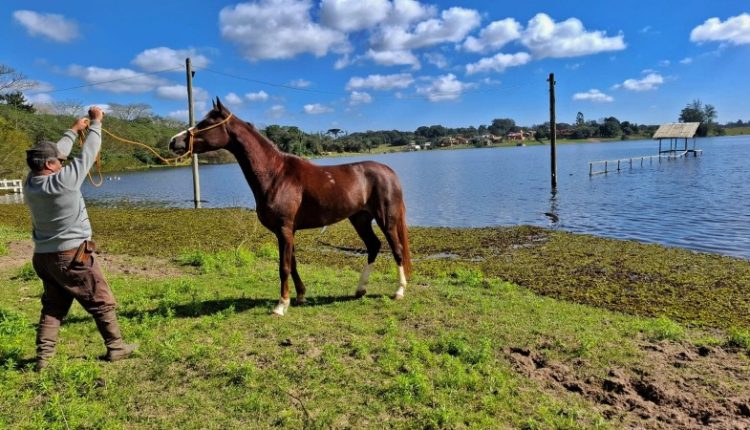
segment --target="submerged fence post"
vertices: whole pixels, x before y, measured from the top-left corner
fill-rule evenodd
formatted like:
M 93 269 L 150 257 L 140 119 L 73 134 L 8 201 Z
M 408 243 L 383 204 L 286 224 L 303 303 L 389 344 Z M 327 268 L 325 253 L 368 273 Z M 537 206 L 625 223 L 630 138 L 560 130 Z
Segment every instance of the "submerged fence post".
M 192 81 L 193 73 L 191 69 L 191 61 L 189 57 L 186 60 L 186 71 L 187 85 L 188 101 L 189 127 L 193 128 L 195 124 L 194 117 L 194 112 L 192 88 Z M 196 209 L 201 208 L 200 183 L 198 165 L 198 155 L 193 153 L 191 156 L 192 160 L 193 187 L 194 195 L 194 206 Z
M 553 192 L 557 186 L 556 163 L 556 126 L 555 103 L 555 92 L 554 88 L 555 86 L 554 73 L 550 73 L 548 79 L 550 91 L 550 127 L 551 137 L 550 141 L 551 145 L 550 149 L 551 163 L 551 185 Z

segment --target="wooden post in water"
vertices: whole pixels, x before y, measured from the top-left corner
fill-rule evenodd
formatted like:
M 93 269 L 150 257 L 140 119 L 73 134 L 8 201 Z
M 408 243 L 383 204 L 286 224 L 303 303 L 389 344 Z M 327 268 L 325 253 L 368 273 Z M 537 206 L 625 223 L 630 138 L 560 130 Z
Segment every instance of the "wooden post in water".
M 548 78 L 550 95 L 550 131 L 551 135 L 550 139 L 551 173 L 551 186 L 553 191 L 556 190 L 557 185 L 556 164 L 556 126 L 555 103 L 555 86 L 554 73 L 550 73 Z
M 189 127 L 195 127 L 192 87 L 192 81 L 193 73 L 191 69 L 191 61 L 189 57 L 186 60 L 186 67 L 187 89 L 188 101 Z M 198 165 L 198 158 L 197 154 L 192 154 L 193 192 L 194 190 L 194 206 L 196 209 L 201 208 L 200 183 Z

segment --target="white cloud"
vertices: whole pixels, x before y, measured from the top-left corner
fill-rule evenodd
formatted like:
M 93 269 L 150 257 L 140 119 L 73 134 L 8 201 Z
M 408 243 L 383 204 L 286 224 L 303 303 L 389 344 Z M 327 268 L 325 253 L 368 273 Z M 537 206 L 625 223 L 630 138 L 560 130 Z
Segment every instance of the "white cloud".
M 303 109 L 306 114 L 315 115 L 329 113 L 333 112 L 332 108 L 325 106 L 319 103 L 309 104 L 304 105 Z
M 196 102 L 193 104 L 194 112 L 194 117 L 197 124 L 200 118 L 204 117 L 208 111 L 207 103 L 204 101 L 202 102 Z M 168 117 L 177 120 L 182 121 L 186 123 L 189 121 L 189 113 L 187 109 L 183 110 L 170 111 L 167 115 Z
M 193 49 L 176 50 L 166 47 L 158 47 L 145 50 L 137 55 L 131 62 L 146 71 L 153 72 L 179 67 L 185 64 L 185 58 L 190 57 L 192 67 L 206 67 L 209 63 L 208 58 L 203 55 L 199 54 Z M 178 71 L 184 71 L 184 69 L 178 69 Z
M 435 65 L 436 67 L 441 69 L 445 68 L 449 66 L 449 62 L 445 55 L 438 53 L 426 53 L 422 56 L 431 64 Z
M 466 70 L 469 75 L 480 72 L 501 72 L 510 67 L 514 67 L 526 64 L 531 61 L 531 57 L 528 53 L 522 52 L 512 54 L 507 54 L 499 53 L 492 57 L 484 58 L 477 62 L 466 66 Z
M 454 100 L 458 99 L 465 90 L 475 87 L 475 84 L 465 83 L 456 79 L 455 75 L 451 74 L 447 74 L 432 79 L 428 85 L 417 87 L 417 93 L 426 96 L 430 102 L 434 102 Z
M 654 73 L 650 73 L 642 79 L 629 79 L 625 80 L 622 84 L 615 85 L 614 88 L 618 88 L 622 87 L 629 90 L 634 91 L 645 91 L 654 90 L 658 88 L 658 86 L 664 83 L 664 78 L 660 74 Z
M 167 85 L 156 87 L 156 96 L 161 99 L 178 101 L 183 100 L 187 101 L 187 85 Z M 206 90 L 198 87 L 193 87 L 193 101 L 206 101 L 208 98 L 208 94 Z
M 303 53 L 309 53 L 319 57 L 326 55 L 329 51 L 342 52 L 348 50 L 348 42 L 344 33 L 319 25 L 311 20 L 310 11 L 312 4 L 310 0 L 261 0 L 253 3 L 242 3 L 232 7 L 226 7 L 221 10 L 219 17 L 221 33 L 224 38 L 236 44 L 245 58 L 252 61 L 266 59 L 287 59 Z
M 708 41 L 728 42 L 735 45 L 750 44 L 750 14 L 744 13 L 737 16 L 729 18 L 724 22 L 715 17 L 707 19 L 704 23 L 694 28 L 690 34 L 690 41 L 698 43 Z
M 431 5 L 424 5 L 415 0 L 393 0 L 393 8 L 387 20 L 388 23 L 392 25 L 407 25 L 410 23 L 436 16 L 437 11 L 436 7 Z
M 269 100 L 269 95 L 264 91 L 263 90 L 253 93 L 246 93 L 245 96 L 246 99 L 252 102 L 263 102 Z
M 465 38 L 467 34 L 480 24 L 480 17 L 478 11 L 457 7 L 453 7 L 442 12 L 440 18 L 434 18 L 417 23 L 412 32 L 408 27 L 392 25 L 382 26 L 370 39 L 375 51 L 399 51 L 426 47 L 448 42 L 458 43 Z
M 391 10 L 391 3 L 387 0 L 321 0 L 321 22 L 328 27 L 345 32 L 352 32 L 371 28 L 386 19 Z
M 610 102 L 614 101 L 614 98 L 604 93 L 597 89 L 592 89 L 588 91 L 581 93 L 577 93 L 573 95 L 573 100 L 578 101 L 588 101 L 595 102 L 599 103 Z
M 681 60 L 680 61 L 681 64 L 691 64 L 693 62 L 693 58 L 689 57 L 686 57 Z
M 376 74 L 370 75 L 365 78 L 359 77 L 351 77 L 346 86 L 347 91 L 369 88 L 376 90 L 390 90 L 396 88 L 402 89 L 408 87 L 413 84 L 414 80 L 411 74 L 407 73 L 400 73 L 402 74 L 382 75 Z
M 229 92 L 224 98 L 225 101 L 229 104 L 234 105 L 238 105 L 242 104 L 243 101 L 241 97 L 239 97 L 236 93 L 232 92 Z
M 54 90 L 54 86 L 50 83 L 45 81 L 32 81 L 33 86 L 29 89 L 30 92 L 39 93 L 45 92 L 49 92 Z
M 422 67 L 418 59 L 410 50 L 376 51 L 370 49 L 365 56 L 366 58 L 370 58 L 377 64 L 386 66 L 403 65 L 410 65 L 414 71 Z
M 298 79 L 290 81 L 288 85 L 293 87 L 296 88 L 306 88 L 311 86 L 311 82 L 304 79 Z
M 51 95 L 44 93 L 39 93 L 35 94 L 28 95 L 24 94 L 24 96 L 29 103 L 35 106 L 50 104 L 54 101 Z
M 14 19 L 22 25 L 27 31 L 32 36 L 40 35 L 61 43 L 66 43 L 71 41 L 79 36 L 78 27 L 75 22 L 65 18 L 63 15 L 53 14 L 42 14 L 27 10 L 18 10 L 13 13 Z
M 350 99 L 349 104 L 353 106 L 353 105 L 368 104 L 372 102 L 372 97 L 366 92 L 353 91 L 350 95 Z
M 532 51 L 536 58 L 552 57 L 556 58 L 571 57 L 595 54 L 601 52 L 623 50 L 626 46 L 623 36 L 607 37 L 605 32 L 599 31 L 586 32 L 581 21 L 575 18 L 571 18 L 556 24 L 547 14 L 539 13 L 529 21 L 527 28 L 522 32 L 521 43 Z
M 108 69 L 91 66 L 87 67 L 77 65 L 73 65 L 68 68 L 68 73 L 73 76 L 79 77 L 90 84 L 97 84 L 96 88 L 117 93 L 135 93 L 148 92 L 159 86 L 166 84 L 166 81 L 156 76 L 142 74 L 129 69 Z
M 270 109 L 266 111 L 266 116 L 274 119 L 278 119 L 284 116 L 286 113 L 285 109 L 283 105 L 273 105 Z
M 181 121 L 186 122 L 188 121 L 189 117 L 189 113 L 187 109 L 183 110 L 179 110 L 170 112 L 166 115 L 170 118 Z
M 498 50 L 508 43 L 519 38 L 521 34 L 522 25 L 512 18 L 507 18 L 502 20 L 493 22 L 483 29 L 481 31 L 478 38 L 471 36 L 466 39 L 463 44 L 463 48 L 467 51 L 472 52 L 487 52 L 491 50 Z
M 661 67 L 668 67 L 671 65 L 671 61 L 669 60 L 662 60 L 657 64 Z

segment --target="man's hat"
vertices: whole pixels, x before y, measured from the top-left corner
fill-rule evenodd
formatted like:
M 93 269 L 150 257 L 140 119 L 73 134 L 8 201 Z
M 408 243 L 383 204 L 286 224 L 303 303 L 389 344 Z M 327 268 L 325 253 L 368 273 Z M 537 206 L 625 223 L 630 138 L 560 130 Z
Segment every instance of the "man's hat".
M 36 159 L 45 160 L 53 158 L 56 158 L 60 160 L 64 160 L 68 158 L 59 151 L 56 144 L 52 142 L 48 141 L 41 141 L 26 151 L 27 153 L 27 159 Z

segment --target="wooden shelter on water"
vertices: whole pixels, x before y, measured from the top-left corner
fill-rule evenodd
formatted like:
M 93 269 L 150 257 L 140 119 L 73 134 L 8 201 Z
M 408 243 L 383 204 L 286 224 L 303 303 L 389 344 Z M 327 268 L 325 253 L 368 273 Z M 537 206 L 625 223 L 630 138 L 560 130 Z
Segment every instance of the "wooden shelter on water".
M 703 151 L 695 149 L 695 135 L 700 123 L 698 122 L 688 122 L 686 123 L 672 123 L 662 124 L 653 135 L 653 139 L 659 140 L 659 154 L 667 154 L 668 156 L 679 157 L 691 153 L 696 156 Z M 662 140 L 669 140 L 669 149 L 663 149 L 662 144 Z M 688 139 L 693 139 L 692 150 L 688 146 Z M 683 147 L 679 147 L 680 139 L 684 142 Z
M 642 167 L 647 160 L 648 164 L 653 164 L 654 157 L 660 163 L 663 158 L 670 160 L 685 156 L 691 153 L 696 157 L 703 151 L 695 148 L 695 135 L 700 123 L 696 122 L 688 123 L 674 123 L 662 124 L 653 135 L 653 138 L 659 141 L 659 150 L 658 154 L 651 156 L 640 156 L 623 159 L 613 160 L 606 160 L 589 162 L 589 176 L 605 173 L 612 171 L 620 172 L 626 165 L 631 169 L 634 167 L 633 160 Z M 663 139 L 669 139 L 669 149 L 663 149 L 662 142 Z M 688 147 L 688 139 L 693 139 L 692 149 Z M 681 139 L 685 142 L 681 149 L 679 145 Z

